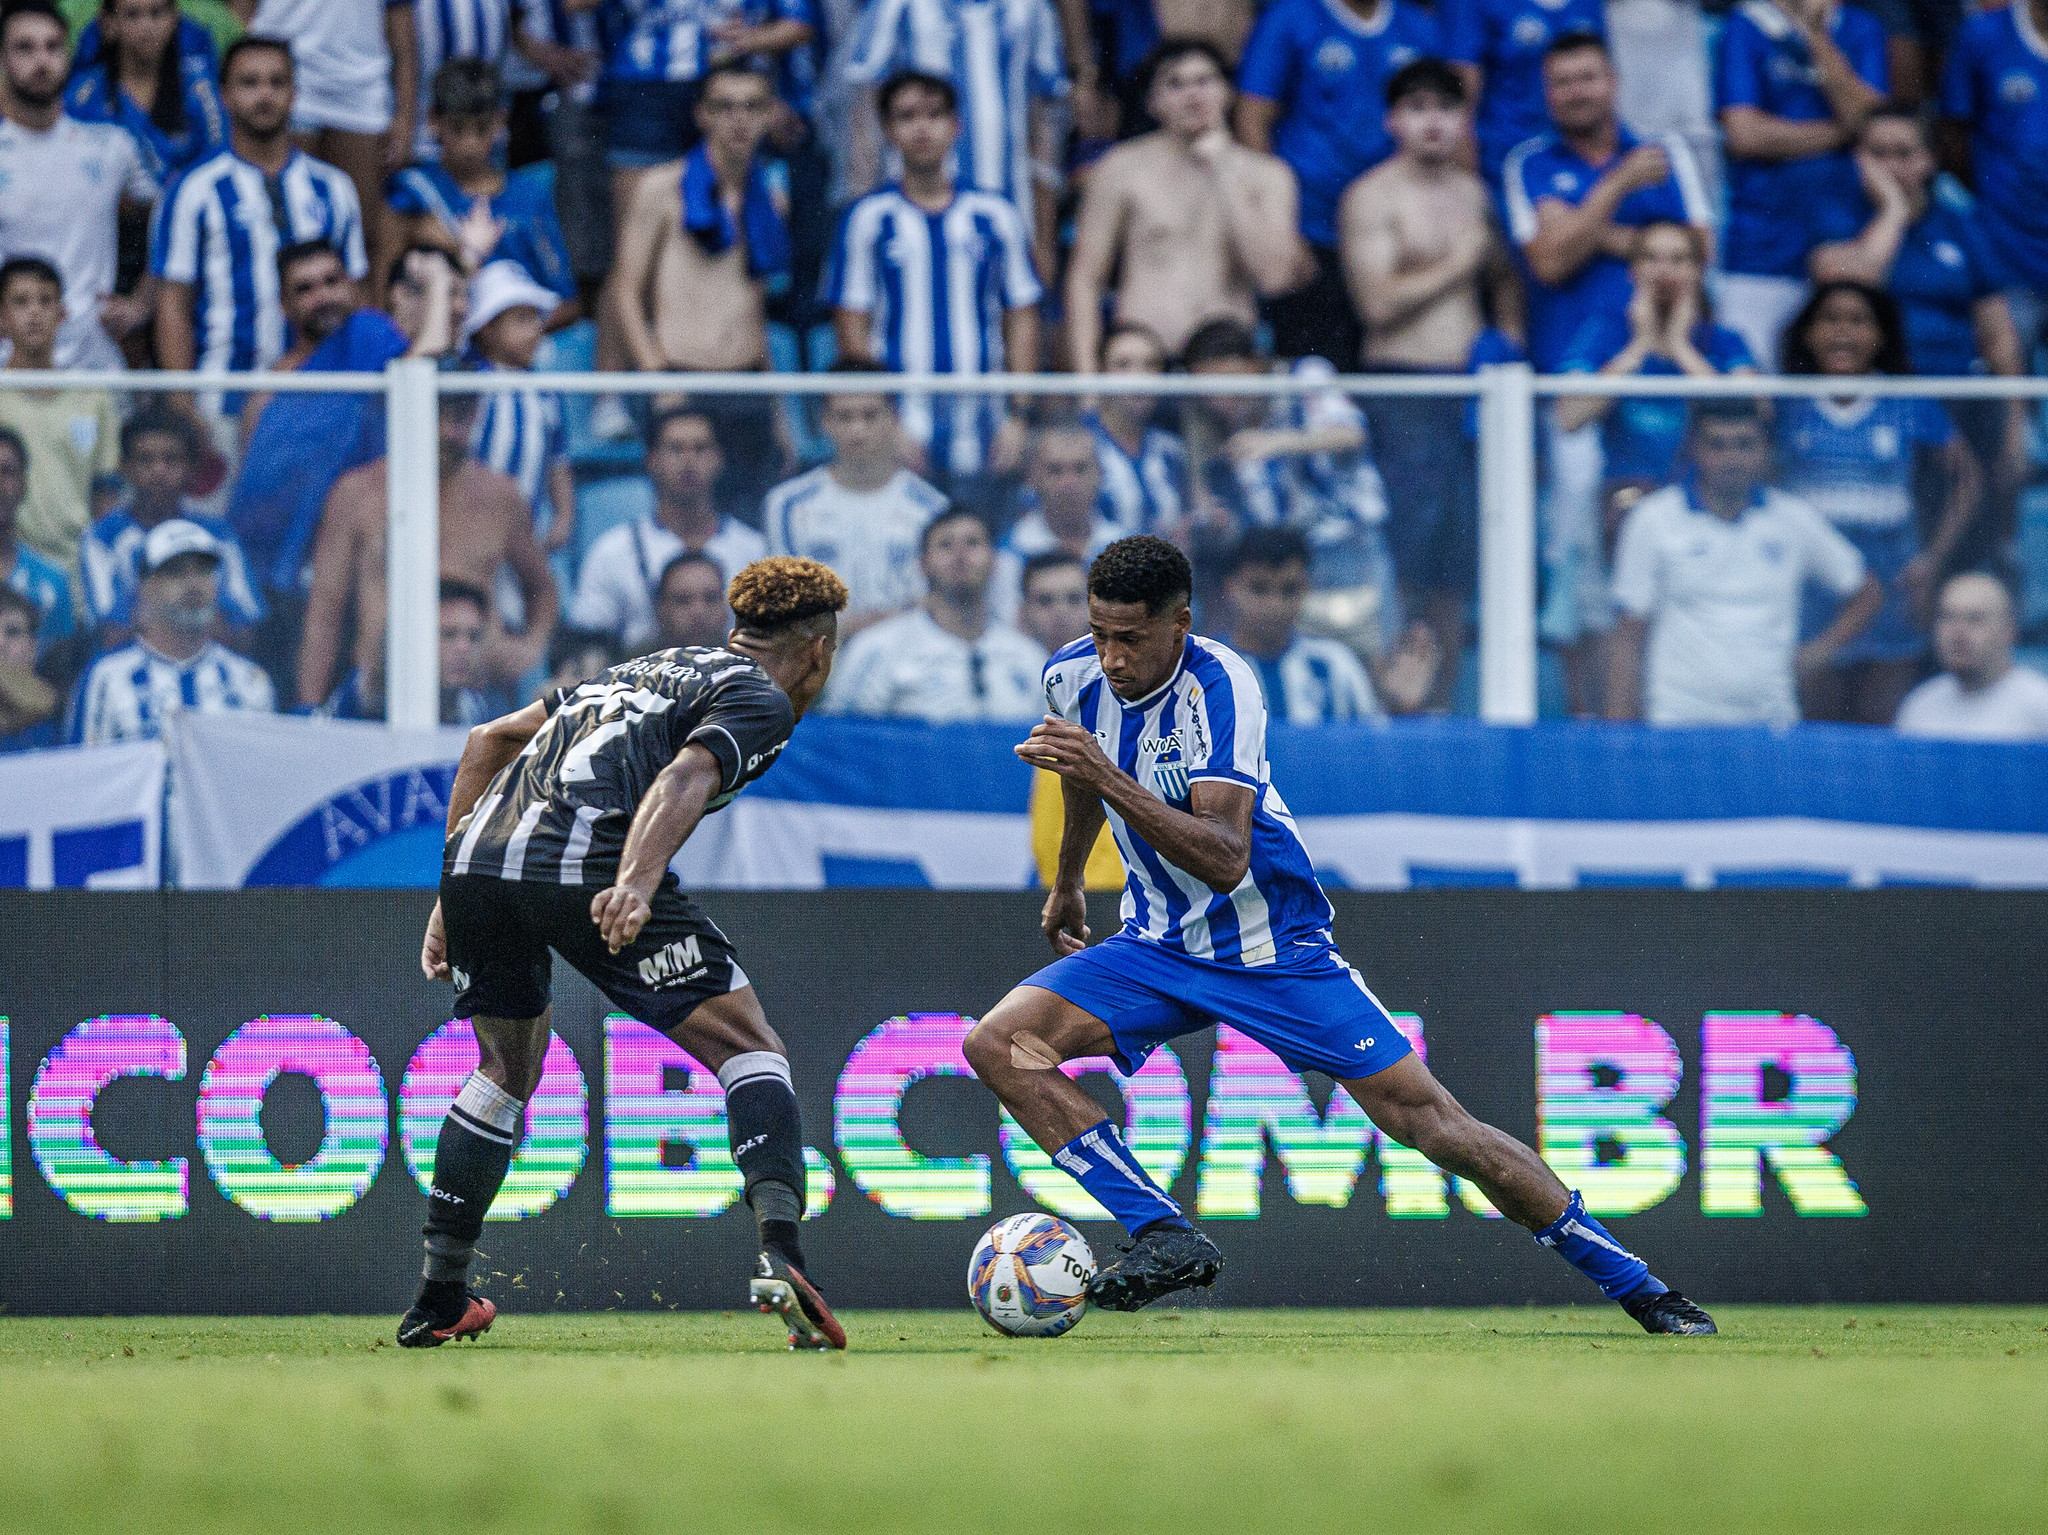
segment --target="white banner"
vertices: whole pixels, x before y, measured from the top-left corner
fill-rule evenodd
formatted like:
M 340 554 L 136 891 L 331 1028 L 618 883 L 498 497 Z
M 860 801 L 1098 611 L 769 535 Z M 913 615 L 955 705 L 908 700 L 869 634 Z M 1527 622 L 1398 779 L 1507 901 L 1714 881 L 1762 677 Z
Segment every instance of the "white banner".
M 155 888 L 161 881 L 163 811 L 166 753 L 156 741 L 0 755 L 0 887 L 120 889 Z
M 185 888 L 237 888 L 250 884 L 364 886 L 417 884 L 437 877 L 450 785 L 467 731 L 457 728 L 415 733 L 394 731 L 380 724 L 279 718 L 268 714 L 175 715 L 169 740 L 176 788 L 170 813 L 174 842 L 181 850 L 177 882 Z

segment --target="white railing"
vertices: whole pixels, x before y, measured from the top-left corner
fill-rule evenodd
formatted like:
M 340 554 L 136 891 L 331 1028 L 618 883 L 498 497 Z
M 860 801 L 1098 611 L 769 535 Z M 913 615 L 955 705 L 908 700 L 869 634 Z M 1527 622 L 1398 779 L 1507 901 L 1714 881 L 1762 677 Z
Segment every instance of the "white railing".
M 1714 378 L 1539 375 L 1523 364 L 1489 366 L 1475 375 L 1352 375 L 1306 380 L 1285 374 L 1204 376 L 958 375 L 439 372 L 430 360 L 402 359 L 379 374 L 88 373 L 0 371 L 0 389 L 102 388 L 118 392 L 383 394 L 387 416 L 389 525 L 387 548 L 387 723 L 397 729 L 431 729 L 438 723 L 438 397 L 443 393 L 493 393 L 536 388 L 566 394 L 812 397 L 854 393 L 1084 397 L 1109 393 L 1167 398 L 1286 396 L 1336 391 L 1352 397 L 1476 397 L 1480 503 L 1479 702 L 1481 718 L 1501 724 L 1528 724 L 1537 718 L 1537 400 L 1564 396 L 1715 397 L 1880 395 L 1943 399 L 2048 399 L 2048 378 L 1800 377 L 1753 375 Z

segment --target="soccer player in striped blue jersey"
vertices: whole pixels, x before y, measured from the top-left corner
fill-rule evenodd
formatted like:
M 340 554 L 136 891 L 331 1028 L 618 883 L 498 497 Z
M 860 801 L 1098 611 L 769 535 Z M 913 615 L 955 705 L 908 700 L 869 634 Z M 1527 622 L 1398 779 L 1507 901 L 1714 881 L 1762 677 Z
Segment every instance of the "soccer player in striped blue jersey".
M 1191 567 L 1173 544 L 1145 535 L 1112 543 L 1090 569 L 1090 634 L 1052 655 L 1045 672 L 1047 715 L 1016 753 L 1061 777 L 1065 817 L 1056 878 L 1041 923 L 1059 959 L 1012 990 L 969 1034 L 968 1062 L 1039 1145 L 1124 1225 L 1134 1242 L 1089 1283 L 1093 1303 L 1133 1311 L 1175 1290 L 1214 1283 L 1223 1254 L 1147 1176 L 1089 1095 L 1057 1069 L 1061 1062 L 1106 1055 L 1128 1075 L 1162 1042 L 1225 1020 L 1271 1050 L 1290 1068 L 1333 1076 L 1386 1135 L 1478 1185 L 1499 1210 L 1574 1264 L 1650 1332 L 1714 1332 L 1712 1320 L 1620 1245 L 1529 1147 L 1471 1117 L 1434 1078 L 1332 938 L 1334 915 L 1265 758 L 1266 715 L 1253 669 L 1224 645 L 1191 634 Z M 1120 932 L 1089 948 L 1082 870 L 1106 817 L 1127 871 Z
M 878 361 L 891 371 L 970 374 L 1035 371 L 1039 354 L 1038 304 L 1043 294 L 1023 218 L 1005 197 L 956 184 L 950 162 L 960 124 L 958 92 L 943 78 L 909 71 L 890 78 L 879 97 L 884 132 L 903 159 L 903 179 L 855 202 L 842 219 L 823 284 L 822 301 L 833 308 L 840 356 Z M 1021 460 L 1024 432 L 997 396 L 908 394 L 901 403 L 907 433 L 928 451 L 932 478 L 1010 472 Z

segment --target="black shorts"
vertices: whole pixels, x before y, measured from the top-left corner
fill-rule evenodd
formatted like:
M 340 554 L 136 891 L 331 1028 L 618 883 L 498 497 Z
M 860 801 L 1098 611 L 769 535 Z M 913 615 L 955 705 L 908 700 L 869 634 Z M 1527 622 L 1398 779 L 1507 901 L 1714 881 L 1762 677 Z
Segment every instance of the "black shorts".
M 443 875 L 440 888 L 449 963 L 457 991 L 452 1017 L 537 1018 L 549 1006 L 552 948 L 625 1014 L 670 1034 L 701 1004 L 750 984 L 725 936 L 680 889 L 670 873 L 654 896 L 651 918 L 632 944 L 613 955 L 589 915 L 596 888 L 498 879 L 493 875 Z

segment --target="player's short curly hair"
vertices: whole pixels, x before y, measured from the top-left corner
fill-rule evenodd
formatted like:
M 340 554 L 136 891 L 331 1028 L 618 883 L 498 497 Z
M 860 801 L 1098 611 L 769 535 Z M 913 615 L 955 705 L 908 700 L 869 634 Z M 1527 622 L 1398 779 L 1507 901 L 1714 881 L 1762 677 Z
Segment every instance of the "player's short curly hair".
M 1192 594 L 1192 571 L 1186 556 L 1172 544 L 1160 538 L 1148 535 L 1123 538 L 1108 545 L 1095 559 L 1089 570 L 1089 593 L 1108 602 L 1141 602 L 1152 617 L 1187 604 Z
M 756 561 L 739 572 L 730 582 L 727 599 L 741 629 L 763 637 L 775 637 L 803 622 L 844 610 L 849 600 L 849 591 L 839 576 L 822 563 L 801 557 L 777 556 Z

